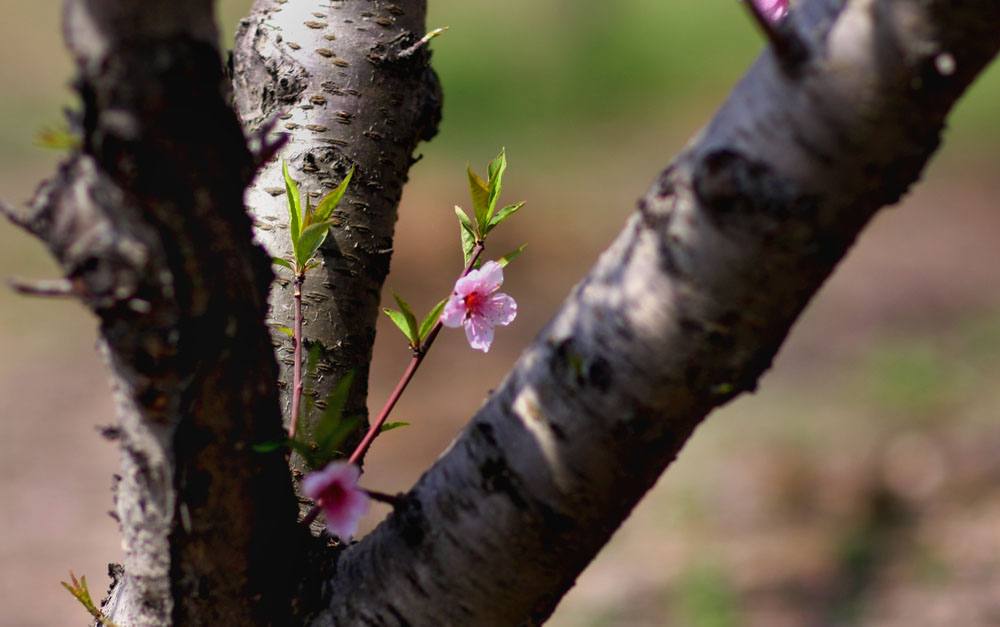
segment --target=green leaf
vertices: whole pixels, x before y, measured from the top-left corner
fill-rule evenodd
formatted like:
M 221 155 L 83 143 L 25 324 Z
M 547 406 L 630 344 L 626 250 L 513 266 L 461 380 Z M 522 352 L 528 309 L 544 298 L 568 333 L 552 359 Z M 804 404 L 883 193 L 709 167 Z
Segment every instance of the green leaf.
M 392 321 L 396 324 L 409 340 L 408 327 L 405 315 L 402 312 L 388 308 L 383 308 L 384 313 L 389 316 Z
M 470 219 L 460 207 L 456 206 L 455 209 L 460 221 L 460 231 L 464 262 L 467 265 L 471 256 L 477 240 L 478 239 Z
M 319 221 L 324 221 L 328 220 L 334 210 L 338 205 L 344 194 L 348 185 L 351 180 L 354 173 L 353 165 L 350 170 L 342 182 L 322 199 L 317 206 L 315 212 L 315 219 Z
M 254 452 L 263 453 L 270 453 L 285 447 L 289 446 L 289 440 L 288 439 L 280 441 L 265 442 L 252 445 L 251 448 Z
M 285 182 L 286 194 L 289 216 L 289 226 L 293 248 L 297 254 L 297 245 L 300 233 L 301 216 L 300 196 L 297 184 L 291 177 L 288 170 L 286 161 L 282 158 L 282 170 Z
M 485 230 L 487 233 L 510 217 L 522 207 L 526 203 L 523 201 L 515 204 L 506 206 L 496 213 L 490 220 Z
M 489 211 L 489 189 L 487 185 L 476 173 L 472 171 L 471 166 L 467 166 L 467 172 L 473 204 L 474 213 L 477 227 L 481 230 L 487 224 L 487 215 Z
M 399 294 L 393 291 L 393 295 L 404 316 L 407 327 L 407 336 L 411 341 L 411 345 L 415 347 L 419 346 L 419 331 L 415 315 L 411 308 Z
M 481 228 L 485 228 L 492 218 L 502 187 L 502 178 L 507 166 L 505 155 L 505 149 L 501 149 L 500 153 L 490 164 L 488 170 L 488 211 L 484 220 L 480 222 Z
M 280 325 L 273 324 L 271 327 L 288 335 L 294 339 L 294 333 L 292 329 L 288 327 Z
M 282 258 L 276 257 L 272 257 L 271 260 L 272 264 L 278 265 L 286 268 L 294 273 L 295 271 L 293 265 L 288 261 Z
M 383 424 L 379 430 L 379 434 L 395 429 L 408 426 L 411 424 L 407 422 L 388 422 Z
M 316 445 L 296 439 L 294 440 L 290 439 L 286 441 L 286 446 L 299 453 L 310 468 L 318 469 L 323 466 L 323 461 L 317 455 L 318 449 Z
M 61 123 L 55 126 L 49 126 L 41 128 L 36 134 L 35 141 L 35 145 L 42 148 L 58 150 L 74 150 L 82 147 L 82 139 L 71 131 L 66 123 Z
M 99 608 L 98 609 L 92 599 L 87 585 L 85 576 L 81 576 L 78 581 L 74 573 L 70 571 L 72 585 L 61 581 L 61 585 L 72 594 L 99 623 L 105 627 L 117 627 L 117 625 L 106 618 Z
M 338 455 L 340 446 L 343 442 L 358 426 L 362 420 L 362 416 L 351 416 L 338 421 L 333 430 L 328 434 L 324 445 L 320 446 L 317 457 L 317 462 L 313 466 L 314 469 L 319 469 L 327 463 L 337 457 L 346 455 Z
M 526 248 L 527 244 L 525 244 L 517 249 L 505 255 L 496 261 L 501 267 L 505 267 L 515 258 Z
M 419 333 L 420 344 L 422 344 L 433 327 L 440 317 L 444 307 L 449 300 L 446 298 L 438 303 L 425 317 L 421 323 Z
M 312 376 L 314 373 L 320 357 L 322 348 L 320 342 L 316 342 L 310 347 L 306 362 L 306 372 L 308 376 Z
M 341 421 L 341 417 L 355 374 L 353 370 L 347 373 L 338 383 L 327 398 L 327 404 L 314 431 L 315 441 L 321 453 L 326 451 L 330 448 L 332 439 L 336 434 Z M 339 441 L 333 445 L 338 445 Z
M 311 224 L 302 232 L 299 241 L 298 249 L 296 251 L 298 267 L 303 268 L 309 264 L 313 255 L 319 247 L 325 240 L 333 221 L 323 221 Z
M 313 222 L 312 217 L 312 210 L 310 198 L 308 193 L 302 194 L 305 204 L 304 208 L 302 211 L 301 217 L 300 230 L 303 231 Z
M 491 184 L 495 181 L 499 184 L 499 179 L 501 179 L 506 168 L 505 148 L 502 148 L 500 152 L 488 166 L 488 177 Z

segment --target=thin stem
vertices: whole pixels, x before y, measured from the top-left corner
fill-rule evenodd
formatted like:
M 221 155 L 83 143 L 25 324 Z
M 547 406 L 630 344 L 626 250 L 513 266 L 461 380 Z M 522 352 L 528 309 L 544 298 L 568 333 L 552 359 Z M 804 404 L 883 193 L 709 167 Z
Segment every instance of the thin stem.
M 300 409 L 303 386 L 302 374 L 302 287 L 304 280 L 304 270 L 296 273 L 294 284 L 294 329 L 293 333 L 294 349 L 293 384 L 292 403 L 290 423 L 288 432 L 290 440 L 295 438 Z
M 304 517 L 299 524 L 303 527 L 309 527 L 316 518 L 320 511 L 320 506 L 318 501 L 307 513 Z
M 348 464 L 356 464 L 375 438 L 412 378 L 419 367 L 439 332 L 442 325 L 439 318 L 435 323 L 424 342 L 414 353 L 406 369 L 377 418 L 371 425 L 369 429 L 348 460 Z M 477 242 L 473 250 L 469 260 L 461 276 L 465 276 L 472 268 L 484 250 L 483 242 Z
M 445 31 L 449 30 L 449 27 L 443 27 L 432 30 L 417 42 L 399 53 L 397 59 L 401 60 L 412 56 L 420 49 L 428 44 L 431 40 L 440 35 Z
M 356 464 L 378 434 L 389 414 L 396 404 L 420 365 L 443 325 L 438 319 L 433 326 L 426 339 L 419 348 L 415 350 L 407 367 L 383 408 L 349 458 L 347 464 Z M 464 276 L 470 272 L 484 250 L 483 242 L 477 242 L 473 249 L 468 262 L 460 276 Z M 319 514 L 320 506 L 318 502 L 306 514 L 299 524 L 304 527 L 309 527 Z M 296 360 L 297 366 L 300 361 Z

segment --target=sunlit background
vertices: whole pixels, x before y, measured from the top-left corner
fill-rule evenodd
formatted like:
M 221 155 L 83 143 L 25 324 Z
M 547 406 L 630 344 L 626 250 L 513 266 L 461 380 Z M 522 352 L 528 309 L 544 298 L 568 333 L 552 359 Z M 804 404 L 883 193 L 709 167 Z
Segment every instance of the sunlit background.
M 616 626 L 1000 625 L 1000 356 L 1000 168 L 1000 68 L 995 67 L 977 83 L 953 115 L 943 148 L 904 204 L 881 213 L 807 311 L 756 394 L 714 413 L 561 604 L 552 626 Z M 643 191 L 687 139 L 705 123 L 763 44 L 736 0 L 665 2 L 661 0 L 570 0 L 483 2 L 432 0 L 428 27 L 452 27 L 431 45 L 445 94 L 444 119 L 437 138 L 422 147 L 401 207 L 390 285 L 423 311 L 447 293 L 461 263 L 453 204 L 469 205 L 463 171 L 467 162 L 480 169 L 505 145 L 510 163 L 504 189 L 506 202 L 528 201 L 522 213 L 499 230 L 491 253 L 496 256 L 527 242 L 528 250 L 509 268 L 505 289 L 519 301 L 519 316 L 486 356 L 468 349 L 459 332 L 444 334 L 393 417 L 413 425 L 384 435 L 371 449 L 364 484 L 390 493 L 407 489 L 443 450 L 619 228 Z M 122 556 L 109 488 L 118 453 L 94 428 L 115 421 L 105 372 L 94 352 L 96 321 L 77 303 L 22 298 L 0 288 L 0 624 L 18 626 L 85 624 L 86 612 L 58 585 L 72 571 L 86 575 L 97 598 L 107 589 L 106 566 Z M 22 204 L 60 156 L 32 145 L 38 129 L 59 122 L 61 108 L 71 104 L 70 63 L 59 40 L 58 2 L 0 1 L 0 198 Z M 51 278 L 58 271 L 38 242 L 0 222 L 0 274 Z M 405 365 L 406 347 L 395 329 L 380 326 L 370 405 L 379 406 Z M 220 2 L 221 29 L 228 43 L 248 0 Z M 379 505 L 367 522 L 368 529 L 388 512 Z

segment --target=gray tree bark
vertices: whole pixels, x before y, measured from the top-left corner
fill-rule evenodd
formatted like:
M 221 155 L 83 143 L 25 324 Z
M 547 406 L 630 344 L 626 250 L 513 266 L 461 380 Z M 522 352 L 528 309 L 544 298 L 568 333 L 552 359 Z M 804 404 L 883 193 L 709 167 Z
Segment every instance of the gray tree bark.
M 366 399 L 369 369 L 383 282 L 388 272 L 398 205 L 417 142 L 434 136 L 440 116 L 440 87 L 429 65 L 426 46 L 415 46 L 425 32 L 426 0 L 399 0 L 391 2 L 321 2 L 317 0 L 256 0 L 250 15 L 241 22 L 233 54 L 235 101 L 247 132 L 254 133 L 277 118 L 277 129 L 289 137 L 282 154 L 301 189 L 309 191 L 314 204 L 354 168 L 353 179 L 333 217 L 336 223 L 322 248 L 319 267 L 308 274 L 303 292 L 304 338 L 309 350 L 319 349 L 315 376 L 308 381 L 304 391 L 321 410 L 336 384 L 352 370 L 356 374 L 344 415 L 367 416 Z M 254 185 L 247 190 L 246 200 L 255 222 L 255 236 L 273 256 L 292 258 L 281 159 L 263 163 Z M 293 286 L 287 271 L 279 271 L 271 292 L 271 318 L 288 329 L 293 326 Z M 283 414 L 290 412 L 294 342 L 286 333 L 273 332 L 281 370 Z M 300 416 L 299 427 L 310 433 L 320 412 Z M 347 456 L 360 437 L 362 430 L 343 444 Z
M 69 0 L 66 34 L 77 58 L 84 104 L 84 146 L 42 190 L 29 212 L 5 211 L 48 242 L 76 292 L 98 315 L 120 398 L 123 473 L 117 504 L 128 548 L 125 571 L 105 609 L 117 624 L 503 625 L 540 624 L 711 409 L 756 386 L 793 322 L 875 211 L 904 194 L 937 146 L 947 111 L 1000 47 L 1000 5 L 991 0 L 803 0 L 771 35 L 772 43 L 713 119 L 651 186 L 623 230 L 443 458 L 436 463 L 373 533 L 345 549 L 320 547 L 296 526 L 291 484 L 281 456 L 250 454 L 247 445 L 281 433 L 273 352 L 263 321 L 270 272 L 265 254 L 253 245 L 239 193 L 269 154 L 248 153 L 233 113 L 224 106 L 208 0 L 183 3 Z M 364 163 L 360 123 L 343 153 L 298 137 L 292 151 L 303 176 L 317 162 L 315 189 L 339 177 L 346 162 Z M 339 233 L 325 260 L 334 276 L 351 263 L 377 277 L 384 255 L 359 243 L 386 244 Z M 356 1 L 326 6 L 323 19 L 350 8 L 381 11 L 382 3 Z M 299 107 L 289 119 L 324 139 L 329 131 L 308 129 L 318 111 Z M 255 50 L 283 54 L 275 36 L 254 35 Z M 345 110 L 377 126 L 386 114 Z M 408 115 L 410 137 L 420 137 L 419 115 Z M 356 242 L 363 251 L 350 261 L 342 251 Z M 249 125 L 257 114 L 241 105 Z

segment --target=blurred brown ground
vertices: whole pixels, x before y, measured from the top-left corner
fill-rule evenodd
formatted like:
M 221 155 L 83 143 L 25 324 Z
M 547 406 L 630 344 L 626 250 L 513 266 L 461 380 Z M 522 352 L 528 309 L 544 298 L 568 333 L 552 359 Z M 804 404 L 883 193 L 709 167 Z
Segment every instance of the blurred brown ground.
M 963 123 L 904 204 L 881 213 L 796 326 L 760 390 L 713 415 L 566 598 L 550 624 L 560 626 L 891 626 L 1000 625 L 1000 346 L 1000 260 L 996 128 Z M 628 120 L 597 112 L 580 127 L 538 132 L 462 125 L 469 114 L 447 109 L 440 137 L 419 149 L 426 157 L 413 169 L 403 201 L 389 286 L 423 310 L 447 293 L 460 263 L 452 204 L 468 205 L 462 173 L 466 160 L 481 168 L 505 142 L 510 160 L 504 198 L 529 201 L 522 214 L 499 230 L 491 252 L 497 256 L 528 241 L 529 249 L 508 269 L 505 289 L 519 301 L 519 318 L 500 331 L 489 355 L 470 352 L 459 333 L 445 333 L 393 416 L 414 426 L 384 434 L 369 455 L 365 485 L 388 492 L 406 490 L 443 450 L 619 228 L 637 198 L 686 137 L 707 119 L 732 80 L 725 75 L 713 86 L 677 86 L 701 93 L 699 104 L 676 105 L 668 115 L 641 111 Z M 57 583 L 72 571 L 87 575 L 96 598 L 106 588 L 105 565 L 121 556 L 108 487 L 118 454 L 94 429 L 114 421 L 105 372 L 93 350 L 96 322 L 76 303 L 24 299 L 0 289 L 0 622 L 16 627 L 84 624 L 87 615 Z M 29 146 L 35 128 L 56 121 L 69 66 L 58 40 L 55 3 L 18 4 L 12 18 L 0 25 L 0 196 L 22 202 L 59 157 Z M 56 269 L 37 243 L 4 223 L 0 225 L 0 275 L 54 276 Z M 384 400 L 404 366 L 406 351 L 395 330 L 382 324 L 376 347 L 370 405 Z M 440 2 L 439 17 L 454 28 L 434 45 L 446 69 L 449 37 L 461 49 L 460 2 Z M 969 109 L 995 109 L 994 89 L 971 94 Z M 446 93 L 461 103 L 466 85 L 442 70 Z M 731 62 L 736 76 L 758 46 L 751 37 L 749 52 Z M 241 2 L 222 3 L 230 24 Z M 378 506 L 366 522 L 370 529 L 387 511 Z

